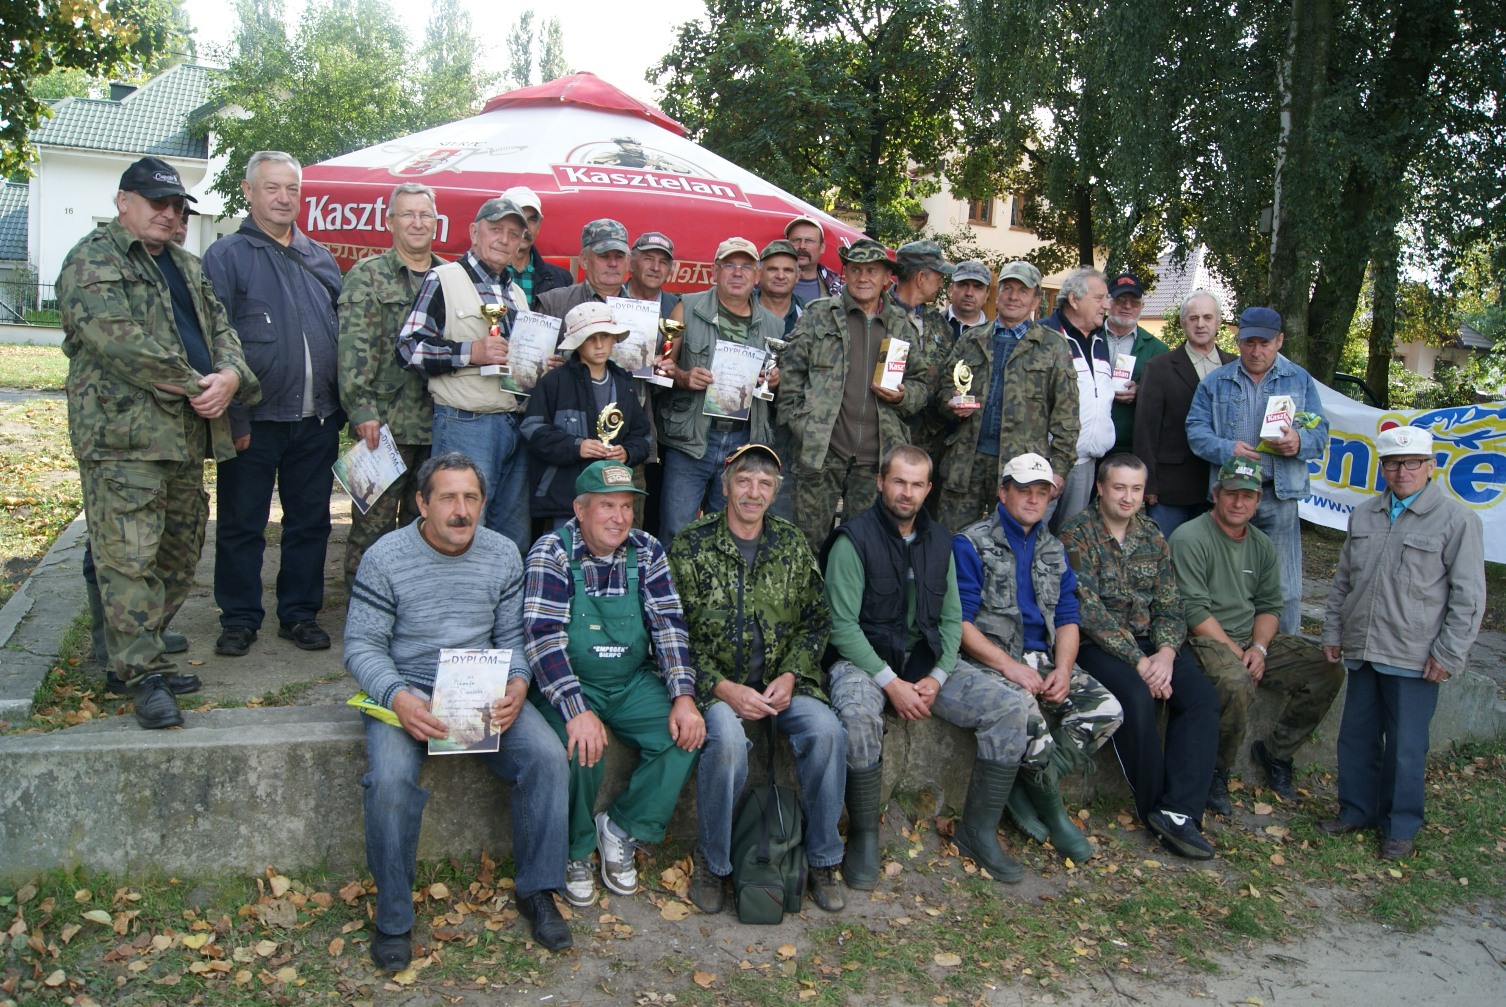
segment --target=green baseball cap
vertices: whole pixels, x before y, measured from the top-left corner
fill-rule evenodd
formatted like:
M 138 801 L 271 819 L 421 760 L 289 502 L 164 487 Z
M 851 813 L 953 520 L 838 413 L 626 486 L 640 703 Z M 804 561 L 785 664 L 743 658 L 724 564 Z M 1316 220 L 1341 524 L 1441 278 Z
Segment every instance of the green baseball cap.
M 777 239 L 768 243 L 759 256 L 761 262 L 775 256 L 782 255 L 798 259 L 796 251 L 792 243 L 785 239 Z
M 1237 457 L 1231 459 L 1222 465 L 1218 473 L 1217 486 L 1227 489 L 1244 489 L 1258 492 L 1262 490 L 1261 470 L 1258 464 L 1246 458 Z
M 646 492 L 633 485 L 633 469 L 627 465 L 616 461 L 600 460 L 590 465 L 577 477 L 574 487 L 576 495 L 627 492 L 647 496 Z
M 928 239 L 907 242 L 896 250 L 896 264 L 910 270 L 929 269 L 950 277 L 957 267 L 946 260 L 943 252 L 938 243 Z
M 581 241 L 582 250 L 600 254 L 611 251 L 619 251 L 625 253 L 629 251 L 627 228 L 621 223 L 608 217 L 587 222 L 583 229 Z
M 846 247 L 840 248 L 838 252 L 839 258 L 843 263 L 855 264 L 870 263 L 881 263 L 893 271 L 894 263 L 890 258 L 884 245 L 871 238 L 863 238 Z

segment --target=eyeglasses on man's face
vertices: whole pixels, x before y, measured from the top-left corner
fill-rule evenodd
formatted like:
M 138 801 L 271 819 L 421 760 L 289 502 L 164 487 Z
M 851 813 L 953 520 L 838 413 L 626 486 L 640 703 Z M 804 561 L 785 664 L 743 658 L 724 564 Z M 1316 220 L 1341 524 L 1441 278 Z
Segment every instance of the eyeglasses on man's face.
M 1412 458 L 1408 459 L 1388 459 L 1381 462 L 1381 471 L 1392 472 L 1401 470 L 1416 471 L 1425 465 L 1430 460 L 1425 458 Z

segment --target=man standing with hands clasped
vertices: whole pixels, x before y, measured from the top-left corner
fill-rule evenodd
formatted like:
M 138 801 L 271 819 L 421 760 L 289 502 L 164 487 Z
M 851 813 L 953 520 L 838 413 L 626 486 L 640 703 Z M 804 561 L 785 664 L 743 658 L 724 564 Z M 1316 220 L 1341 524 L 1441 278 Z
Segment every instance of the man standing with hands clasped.
M 1337 747 L 1339 814 L 1317 823 L 1322 832 L 1338 835 L 1373 827 L 1380 832 L 1380 857 L 1400 860 L 1412 854 L 1423 820 L 1428 732 L 1440 685 L 1462 670 L 1481 623 L 1485 599 L 1482 521 L 1430 480 L 1436 466 L 1430 431 L 1403 425 L 1382 431 L 1375 441 L 1387 490 L 1354 508 L 1327 603 L 1322 641 L 1328 661 L 1344 660 L 1350 678 Z

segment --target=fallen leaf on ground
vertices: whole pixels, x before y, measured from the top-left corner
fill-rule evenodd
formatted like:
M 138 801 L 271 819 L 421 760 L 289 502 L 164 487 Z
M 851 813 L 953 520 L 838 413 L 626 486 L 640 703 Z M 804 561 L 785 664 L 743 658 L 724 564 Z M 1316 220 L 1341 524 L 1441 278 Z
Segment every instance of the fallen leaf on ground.
M 661 918 L 671 921 L 678 921 L 686 919 L 690 914 L 690 907 L 683 902 L 673 901 L 664 904 L 660 911 Z
M 891 878 L 896 877 L 903 872 L 903 865 L 897 861 L 892 860 L 885 863 L 883 868 L 883 872 L 886 877 Z
M 444 900 L 450 898 L 450 892 L 447 886 L 443 883 L 436 882 L 429 887 L 428 894 L 431 899 L 438 900 Z
M 933 960 L 937 965 L 945 967 L 954 967 L 960 965 L 962 961 L 961 955 L 951 952 L 936 952 L 933 956 Z
M 715 983 L 718 977 L 715 973 L 703 972 L 695 972 L 693 976 L 693 981 L 700 987 L 709 989 L 713 983 Z
M 1269 815 L 1273 813 L 1274 809 L 1272 805 L 1264 802 L 1255 802 L 1252 808 L 1252 812 L 1257 815 Z
M 200 933 L 186 936 L 183 939 L 184 946 L 192 950 L 197 950 L 203 947 L 211 939 L 209 934 Z
M 269 880 L 271 892 L 274 898 L 280 898 L 287 892 L 290 887 L 290 881 L 286 876 L 278 875 L 274 875 Z
M 339 956 L 343 951 L 345 942 L 343 937 L 336 937 L 329 942 L 328 949 L 329 956 Z
M 783 961 L 792 958 L 798 953 L 798 949 L 793 944 L 782 944 L 776 951 L 776 956 Z
M 88 911 L 82 914 L 84 919 L 103 925 L 109 925 L 113 922 L 110 913 L 104 910 L 97 909 Z

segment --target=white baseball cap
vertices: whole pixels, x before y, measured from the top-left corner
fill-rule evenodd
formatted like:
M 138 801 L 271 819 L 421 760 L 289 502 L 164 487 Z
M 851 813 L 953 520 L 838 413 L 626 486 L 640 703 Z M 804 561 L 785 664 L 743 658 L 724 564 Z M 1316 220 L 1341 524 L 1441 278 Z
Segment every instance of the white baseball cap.
M 538 212 L 542 215 L 542 208 L 540 199 L 536 192 L 530 188 L 523 186 L 514 186 L 499 194 L 504 198 L 510 199 L 521 208 L 531 208 Z
M 1410 426 L 1397 426 L 1381 431 L 1376 440 L 1377 455 L 1382 458 L 1397 456 L 1424 456 L 1431 457 L 1433 452 L 1433 439 L 1430 431 L 1422 428 Z
M 1020 485 L 1027 485 L 1040 482 L 1055 484 L 1055 475 L 1047 459 L 1037 453 L 1029 452 L 1017 456 L 1009 460 L 1003 467 L 1001 481 L 1011 481 Z

